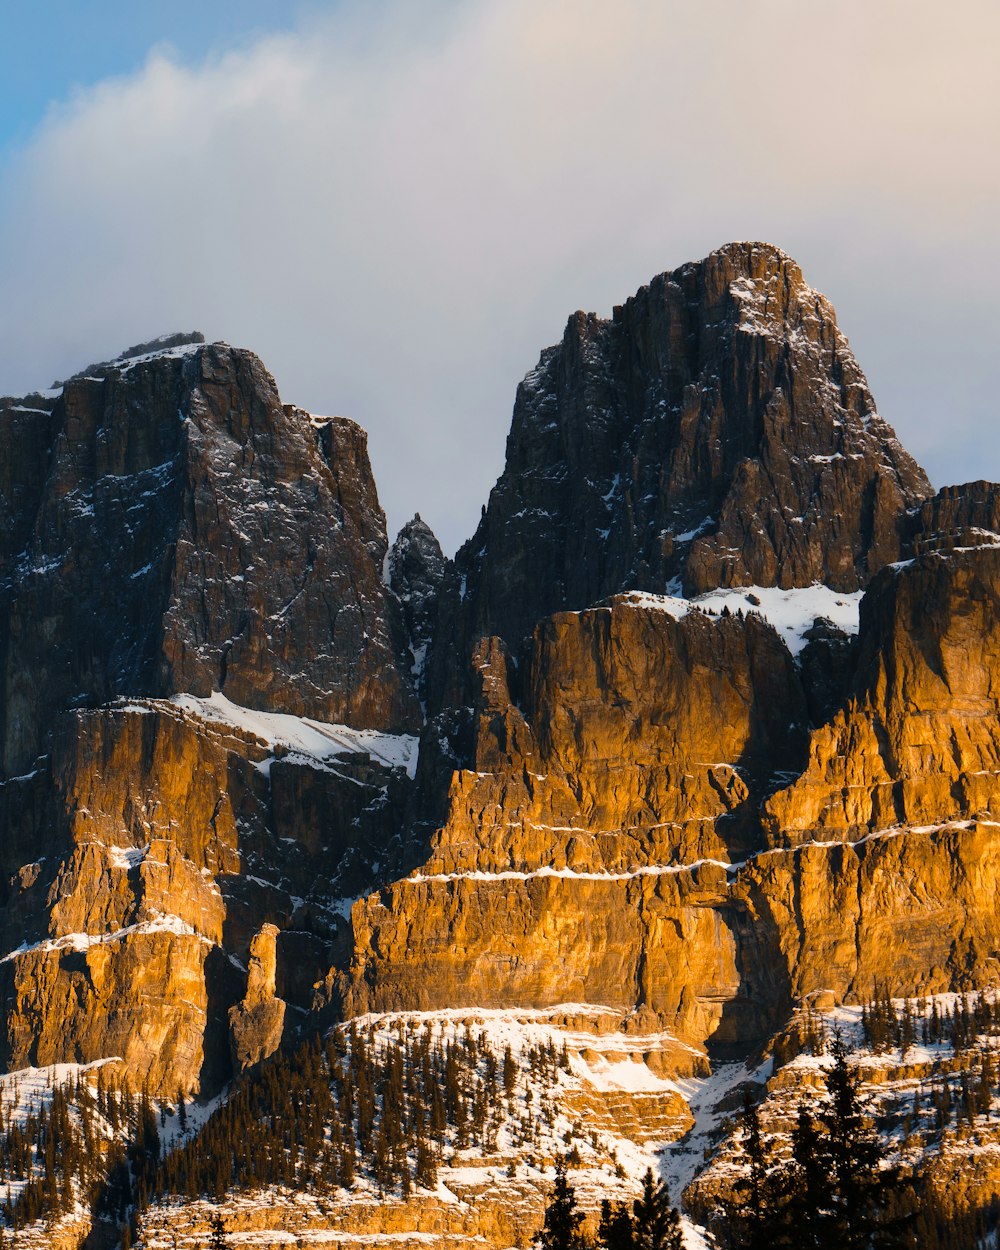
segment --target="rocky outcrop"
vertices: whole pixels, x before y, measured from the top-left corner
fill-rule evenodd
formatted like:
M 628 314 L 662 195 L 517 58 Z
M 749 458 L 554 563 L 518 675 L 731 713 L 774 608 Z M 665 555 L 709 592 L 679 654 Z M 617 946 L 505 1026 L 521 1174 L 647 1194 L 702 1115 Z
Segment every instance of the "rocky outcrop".
M 4 1009 L 0 1056 L 6 1068 L 120 1057 L 131 1080 L 157 1091 L 214 1089 L 229 1073 L 231 1047 L 240 1068 L 268 1054 L 281 1036 L 285 1000 L 303 1014 L 312 1008 L 315 987 L 347 942 L 339 900 L 344 889 L 371 888 L 376 864 L 397 832 L 408 781 L 405 774 L 348 750 L 326 762 L 288 753 L 276 760 L 274 745 L 229 723 L 166 701 L 149 700 L 66 714 L 57 725 L 50 762 L 34 781 L 41 793 L 32 843 L 25 834 L 2 842 L 7 893 L 2 914 L 0 980 Z
M 746 1046 L 778 1027 L 795 1001 L 820 989 L 854 1000 L 870 996 L 877 981 L 908 994 L 965 988 L 996 976 L 998 757 L 1000 753 L 1000 548 L 925 555 L 877 575 L 862 605 L 860 637 L 852 649 L 853 693 L 829 721 L 808 735 L 804 671 L 757 615 L 713 617 L 647 596 L 620 597 L 605 608 L 554 616 L 538 626 L 525 672 L 518 671 L 498 639 L 480 645 L 475 656 L 478 725 L 471 767 L 453 778 L 448 815 L 418 872 L 354 907 L 355 953 L 346 1000 L 349 1010 L 515 1003 L 599 1002 L 652 1016 L 690 1043 Z M 810 647 L 835 641 L 817 626 Z
M 279 929 L 271 924 L 265 924 L 250 942 L 246 991 L 242 1000 L 229 1009 L 230 1042 L 234 1073 L 240 1074 L 274 1053 L 280 1045 L 283 1033 L 286 1003 L 276 996 L 276 945 Z
M 958 486 L 946 487 L 914 512 L 911 519 L 911 554 L 918 554 L 932 550 L 946 550 L 995 544 L 1000 542 L 1000 486 L 986 481 L 978 481 Z
M 440 597 L 448 578 L 450 562 L 444 557 L 436 537 L 418 513 L 400 531 L 389 553 L 388 564 L 390 584 L 401 605 L 413 660 L 412 671 L 422 691 L 426 659 L 437 624 Z
M 970 989 L 995 983 L 1000 970 L 1000 844 L 993 821 L 897 831 L 854 844 L 816 844 L 760 855 L 734 878 L 730 895 L 737 906 L 730 912 L 742 954 L 741 987 L 728 1011 L 745 1026 L 770 1002 L 773 1029 L 795 1003 L 822 990 L 838 1001 L 865 1002 L 881 987 L 903 996 Z M 747 1035 L 743 1028 L 732 1031 L 734 1038 Z
M 805 773 L 790 787 L 774 795 L 766 807 L 765 822 L 775 845 L 813 839 L 855 839 L 877 830 L 934 824 L 1000 811 L 1000 715 L 1000 548 L 988 548 L 924 555 L 900 568 L 887 569 L 878 577 L 862 603 L 856 692 L 831 721 L 813 733 Z
M 772 245 L 740 243 L 656 278 L 606 320 L 580 312 L 571 317 L 561 344 L 546 350 L 518 389 L 504 469 L 474 537 L 458 552 L 451 610 L 455 631 L 440 638 L 436 689 L 455 695 L 448 676 L 482 636 L 497 634 L 515 649 L 539 619 L 556 611 L 586 607 L 612 593 L 635 588 L 661 593 L 673 583 L 692 593 L 729 585 L 806 586 L 815 581 L 853 592 L 900 555 L 906 511 L 931 495 L 927 479 L 882 420 L 828 301 L 807 286 L 797 265 Z
M 728 866 L 758 846 L 755 810 L 773 768 L 794 767 L 804 743 L 805 702 L 797 671 L 784 644 L 760 617 L 683 615 L 624 596 L 605 608 L 555 616 L 538 627 L 527 673 L 521 677 L 522 708 L 510 696 L 511 661 L 498 639 L 479 646 L 475 662 L 480 687 L 473 766 L 453 776 L 448 816 L 419 871 L 353 907 L 354 955 L 344 999 L 347 1012 L 481 1005 L 546 1007 L 565 1002 L 603 1003 L 637 1013 L 700 1043 L 717 1027 L 723 1001 L 737 993 L 736 946 L 724 910 Z
M 51 411 L 4 410 L 12 465 L 2 487 L 0 567 L 9 571 L 0 591 L 0 655 L 3 659 L 2 740 L 6 772 L 19 773 L 42 751 L 54 713 L 67 706 L 93 706 L 122 695 L 161 696 L 222 690 L 238 704 L 365 726 L 403 728 L 419 721 L 396 605 L 380 578 L 387 542 L 361 429 L 345 418 L 316 419 L 280 403 L 273 381 L 251 352 L 194 343 L 126 361 L 69 381 Z

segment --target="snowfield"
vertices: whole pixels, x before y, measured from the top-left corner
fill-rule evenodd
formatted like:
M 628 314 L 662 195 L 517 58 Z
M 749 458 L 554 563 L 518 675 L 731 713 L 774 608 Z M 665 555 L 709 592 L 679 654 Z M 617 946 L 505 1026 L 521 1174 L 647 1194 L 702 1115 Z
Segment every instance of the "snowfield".
M 856 635 L 859 627 L 859 610 L 863 592 L 840 593 L 820 583 L 808 587 L 783 590 L 777 587 L 749 586 L 711 591 L 691 599 L 668 595 L 655 595 L 642 592 L 631 592 L 616 601 L 664 612 L 679 621 L 693 609 L 717 616 L 727 609 L 730 613 L 757 614 L 773 626 L 794 657 L 798 656 L 808 642 L 806 634 L 818 619 L 826 620 L 850 636 Z
M 260 712 L 237 705 L 220 692 L 214 692 L 210 697 L 203 698 L 188 694 L 178 694 L 167 700 L 167 704 L 206 721 L 234 728 L 257 737 L 269 747 L 314 763 L 325 763 L 346 755 L 364 753 L 377 763 L 389 768 L 403 768 L 411 779 L 415 778 L 420 740 L 415 735 L 397 734 L 327 723 L 283 713 Z M 127 710 L 146 712 L 156 705 L 156 701 L 131 701 L 122 705 Z M 259 765 L 262 771 L 268 771 L 273 756 Z

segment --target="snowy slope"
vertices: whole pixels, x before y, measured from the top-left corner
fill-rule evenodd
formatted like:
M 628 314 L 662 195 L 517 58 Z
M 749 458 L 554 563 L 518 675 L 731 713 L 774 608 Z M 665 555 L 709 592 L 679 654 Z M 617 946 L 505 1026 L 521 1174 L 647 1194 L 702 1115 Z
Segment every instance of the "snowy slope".
M 805 635 L 817 619 L 825 619 L 849 635 L 856 635 L 859 627 L 859 608 L 863 592 L 841 593 L 819 583 L 808 587 L 788 589 L 754 586 L 714 590 L 691 599 L 632 591 L 623 600 L 629 604 L 665 612 L 679 620 L 694 608 L 716 616 L 726 610 L 732 613 L 756 613 L 773 626 L 793 656 L 798 656 L 808 641 Z

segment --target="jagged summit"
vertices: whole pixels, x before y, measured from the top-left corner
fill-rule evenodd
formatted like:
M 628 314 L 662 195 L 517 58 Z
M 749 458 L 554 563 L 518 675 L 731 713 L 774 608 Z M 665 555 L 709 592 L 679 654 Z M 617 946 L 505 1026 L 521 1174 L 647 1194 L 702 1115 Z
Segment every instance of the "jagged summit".
M 679 273 L 689 269 L 697 269 L 716 261 L 748 270 L 751 265 L 762 261 L 788 270 L 793 279 L 804 283 L 801 267 L 793 257 L 778 245 L 766 240 L 729 240 L 713 250 L 701 259 L 686 262 L 675 268 L 674 273 Z
M 413 656 L 413 670 L 418 682 L 422 684 L 426 656 L 437 624 L 438 602 L 450 565 L 434 533 L 417 513 L 399 532 L 389 552 L 388 561 L 389 583 L 401 604 Z
M 315 426 L 281 402 L 273 379 L 253 352 L 192 341 L 131 357 L 127 368 L 114 366 L 67 381 L 61 398 L 45 417 L 13 411 L 3 414 L 10 465 L 0 512 L 0 651 L 5 695 L 0 706 L 0 738 L 7 767 L 26 766 L 41 752 L 52 716 L 67 705 L 92 706 L 119 695 L 211 694 L 216 689 L 245 706 L 376 728 L 416 724 L 420 713 L 402 657 L 401 629 L 380 574 L 388 544 L 363 432 L 355 423 L 338 419 Z
M 205 335 L 199 331 L 167 333 L 148 341 L 136 344 L 126 349 L 110 360 L 89 365 L 63 381 L 54 381 L 51 389 L 57 389 L 65 386 L 67 382 L 90 376 L 103 376 L 105 372 L 128 362 L 134 362 L 140 358 L 178 350 L 184 348 L 195 348 L 206 343 Z
M 734 243 L 655 278 L 605 319 L 580 312 L 570 317 L 561 343 L 546 349 L 518 388 L 503 471 L 476 533 L 455 558 L 466 587 L 468 634 L 498 633 L 515 643 L 551 610 L 583 607 L 620 590 L 704 592 L 718 587 L 753 585 L 792 587 L 821 582 L 844 592 L 856 591 L 902 550 L 901 516 L 932 493 L 927 478 L 877 413 L 869 388 L 827 300 L 805 284 L 799 265 L 770 244 Z
M 204 345 L 206 341 L 205 335 L 199 331 L 169 333 L 159 336 L 149 341 L 136 344 L 122 352 L 115 357 L 115 361 L 132 359 L 139 356 L 152 354 L 184 346 Z

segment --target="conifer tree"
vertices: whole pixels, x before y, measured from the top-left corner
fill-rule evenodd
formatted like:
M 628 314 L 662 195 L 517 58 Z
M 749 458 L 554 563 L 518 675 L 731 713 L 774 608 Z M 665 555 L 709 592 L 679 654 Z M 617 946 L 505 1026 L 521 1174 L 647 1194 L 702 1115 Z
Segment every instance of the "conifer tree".
M 724 1204 L 727 1218 L 727 1239 L 729 1244 L 742 1250 L 770 1250 L 775 1245 L 784 1191 L 778 1179 L 771 1175 L 769 1168 L 771 1150 L 762 1131 L 758 1109 L 747 1087 L 744 1092 L 744 1103 L 741 1119 L 746 1170 L 734 1185 L 732 1197 Z
M 883 1167 L 885 1149 L 877 1133 L 867 1122 L 867 1100 L 861 1095 L 859 1074 L 849 1063 L 844 1043 L 839 1037 L 834 1044 L 834 1064 L 827 1076 L 827 1106 L 820 1115 L 827 1129 L 829 1157 L 835 1184 L 833 1194 L 833 1222 L 844 1250 L 864 1250 L 868 1247 L 903 1244 L 885 1220 L 891 1194 L 900 1187 L 897 1170 Z
M 601 1217 L 597 1237 L 597 1244 L 604 1250 L 634 1250 L 634 1232 L 632 1218 L 625 1203 L 612 1203 L 607 1199 L 603 1199 L 601 1207 Z
M 543 1229 L 535 1236 L 534 1243 L 541 1250 L 584 1250 L 586 1243 L 580 1229 L 584 1216 L 577 1208 L 574 1188 L 568 1183 L 564 1164 L 560 1161 L 557 1165 L 552 1194 L 546 1209 Z
M 186 1102 L 183 1088 L 179 1086 L 177 1094 L 177 1109 L 179 1127 L 182 1134 L 186 1132 L 188 1120 Z
M 642 1195 L 633 1202 L 633 1243 L 637 1250 L 683 1250 L 683 1238 L 678 1210 L 671 1206 L 668 1187 L 664 1181 L 655 1181 L 651 1169 L 647 1169 L 644 1179 Z
M 796 1230 L 802 1250 L 820 1250 L 831 1245 L 831 1228 L 833 1200 L 831 1166 L 825 1139 L 819 1132 L 816 1122 L 805 1106 L 799 1105 L 796 1126 L 793 1132 L 793 1170 L 789 1182 L 789 1192 L 783 1222 Z
M 517 1065 L 512 1053 L 509 1043 L 505 1049 L 503 1063 L 503 1084 L 508 1101 L 512 1100 L 516 1089 L 517 1071 Z

